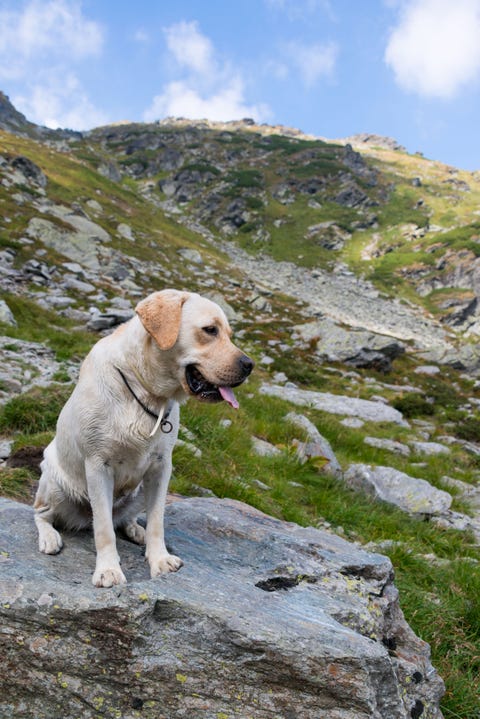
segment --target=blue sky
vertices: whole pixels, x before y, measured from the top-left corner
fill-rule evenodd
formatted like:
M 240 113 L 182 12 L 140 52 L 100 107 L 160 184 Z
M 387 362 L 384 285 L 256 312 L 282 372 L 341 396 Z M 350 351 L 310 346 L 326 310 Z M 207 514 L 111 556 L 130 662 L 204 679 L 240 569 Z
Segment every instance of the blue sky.
M 0 0 L 0 87 L 30 120 L 50 126 L 83 129 L 121 120 L 150 121 L 169 116 L 227 120 L 253 116 L 257 121 L 294 127 L 318 136 L 338 138 L 361 132 L 392 136 L 411 152 L 420 151 L 428 157 L 470 170 L 480 170 L 480 0 L 236 0 L 135 0 Z

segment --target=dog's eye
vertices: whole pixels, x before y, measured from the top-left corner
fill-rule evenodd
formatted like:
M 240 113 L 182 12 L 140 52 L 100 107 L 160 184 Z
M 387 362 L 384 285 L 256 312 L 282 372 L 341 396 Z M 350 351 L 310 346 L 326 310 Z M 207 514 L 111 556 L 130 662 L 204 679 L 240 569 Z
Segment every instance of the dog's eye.
M 204 332 L 212 336 L 217 336 L 218 334 L 218 328 L 215 326 L 207 326 L 202 328 Z

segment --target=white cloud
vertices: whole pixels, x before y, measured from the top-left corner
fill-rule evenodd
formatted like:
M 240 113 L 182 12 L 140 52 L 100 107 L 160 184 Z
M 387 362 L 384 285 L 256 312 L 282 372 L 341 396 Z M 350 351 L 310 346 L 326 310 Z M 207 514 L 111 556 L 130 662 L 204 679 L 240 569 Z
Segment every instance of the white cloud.
M 10 3 L 9 8 L 0 10 L 0 80 L 9 80 L 15 89 L 12 100 L 30 120 L 51 127 L 66 127 L 74 129 L 85 129 L 105 122 L 105 116 L 93 106 L 72 68 L 86 58 L 99 56 L 102 51 L 104 40 L 104 32 L 100 25 L 83 16 L 80 0 L 29 0 L 22 3 Z
M 27 95 L 19 95 L 12 98 L 14 105 L 30 119 L 53 129 L 64 128 L 79 130 L 86 130 L 107 123 L 108 119 L 105 114 L 94 107 L 83 90 L 78 80 L 72 73 L 68 75 L 56 77 L 50 76 L 48 82 L 30 87 Z
M 61 0 L 50 0 L 46 2 L 39 0 L 32 0 L 19 10 L 0 10 L 0 55 L 12 53 L 14 58 L 26 60 L 43 56 L 63 56 L 67 53 L 70 58 L 78 59 L 99 54 L 103 44 L 103 31 L 98 24 L 85 18 L 82 14 L 80 2 Z
M 249 105 L 245 102 L 243 83 L 240 78 L 231 78 L 228 83 L 209 94 L 203 96 L 186 82 L 176 81 L 169 83 L 164 89 L 162 93 L 154 98 L 151 106 L 144 114 L 144 118 L 147 122 L 156 120 L 161 117 L 169 116 L 196 119 L 207 119 L 215 121 L 224 121 L 252 117 L 259 121 L 265 121 L 271 113 L 266 105 Z
M 246 84 L 239 68 L 234 70 L 229 62 L 220 59 L 210 39 L 201 33 L 196 22 L 180 22 L 164 29 L 169 58 L 174 61 L 175 77 L 163 87 L 160 93 L 154 97 L 151 105 L 144 113 L 144 120 L 148 122 L 167 116 L 184 117 L 192 119 L 208 119 L 216 121 L 225 121 L 250 117 L 258 121 L 266 121 L 270 116 L 270 110 L 266 104 L 250 104 L 246 99 Z
M 291 62 L 299 72 L 303 82 L 309 88 L 313 87 L 321 78 L 328 78 L 332 76 L 334 71 L 338 54 L 338 47 L 332 42 L 327 43 L 319 43 L 309 46 L 298 43 L 290 43 L 287 49 Z
M 480 78 L 480 0 L 408 0 L 401 5 L 399 24 L 391 32 L 385 54 L 385 61 L 393 70 L 397 83 L 404 89 L 423 96 L 450 99 L 466 85 Z
M 183 21 L 170 26 L 164 30 L 168 49 L 179 64 L 199 74 L 209 74 L 215 70 L 214 55 L 214 50 L 210 39 L 201 33 L 196 22 L 189 22 Z

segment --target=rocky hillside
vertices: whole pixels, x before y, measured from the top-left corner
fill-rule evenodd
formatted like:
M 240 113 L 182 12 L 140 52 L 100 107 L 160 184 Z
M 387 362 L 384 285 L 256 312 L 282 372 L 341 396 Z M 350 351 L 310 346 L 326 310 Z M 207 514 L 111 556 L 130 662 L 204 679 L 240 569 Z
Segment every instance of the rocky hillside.
M 31 124 L 0 95 L 0 425 L 0 490 L 7 497 L 29 502 L 42 450 L 54 432 L 56 418 L 77 374 L 80 360 L 99 336 L 130 317 L 138 299 L 153 290 L 171 286 L 199 291 L 224 305 L 238 341 L 257 361 L 256 372 L 238 395 L 242 407 L 234 417 L 228 407 L 185 405 L 172 489 L 183 494 L 237 499 L 276 517 L 341 536 L 352 552 L 351 564 L 333 566 L 335 602 L 324 609 L 335 622 L 355 629 L 360 645 L 369 626 L 382 669 L 402 677 L 395 689 L 405 698 L 397 716 L 440 717 L 438 675 L 426 679 L 428 655 L 422 648 L 423 670 L 395 668 L 420 645 L 401 622 L 395 591 L 382 610 L 386 628 L 395 613 L 395 630 L 381 632 L 368 598 L 371 576 L 354 574 L 358 546 L 390 556 L 407 621 L 432 647 L 433 663 L 447 684 L 442 706 L 445 716 L 478 717 L 479 582 L 480 504 L 480 355 L 477 307 L 480 178 L 407 153 L 393 141 L 368 135 L 332 142 L 280 127 L 255 126 L 251 121 L 221 124 L 170 119 L 149 125 L 123 124 L 77 133 L 49 131 Z M 368 716 L 377 691 L 348 706 L 323 688 L 324 716 Z M 284 566 L 291 594 L 321 591 L 321 568 L 305 569 L 299 563 L 294 575 Z M 223 694 L 212 717 L 237 715 Z M 16 623 L 31 604 L 30 588 L 18 598 Z M 114 709 L 97 707 L 86 685 L 81 690 L 101 716 L 113 716 Z M 32 564 L 38 558 L 28 541 L 21 550 Z M 168 671 L 183 688 L 183 671 L 171 665 Z M 22 510 L 7 504 L 5 510 L 21 524 Z M 13 583 L 19 570 L 13 561 L 7 566 Z M 306 579 L 292 581 L 304 572 L 314 578 L 315 590 Z M 78 676 L 65 679 L 73 694 Z M 377 670 L 365 659 L 372 683 Z

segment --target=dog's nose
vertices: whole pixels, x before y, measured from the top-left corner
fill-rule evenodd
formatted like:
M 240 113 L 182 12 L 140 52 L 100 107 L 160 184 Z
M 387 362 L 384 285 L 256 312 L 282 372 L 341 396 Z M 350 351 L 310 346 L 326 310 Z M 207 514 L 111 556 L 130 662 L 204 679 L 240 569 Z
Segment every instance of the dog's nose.
M 242 354 L 239 359 L 239 363 L 244 376 L 248 376 L 252 371 L 254 367 L 254 362 L 249 356 Z

